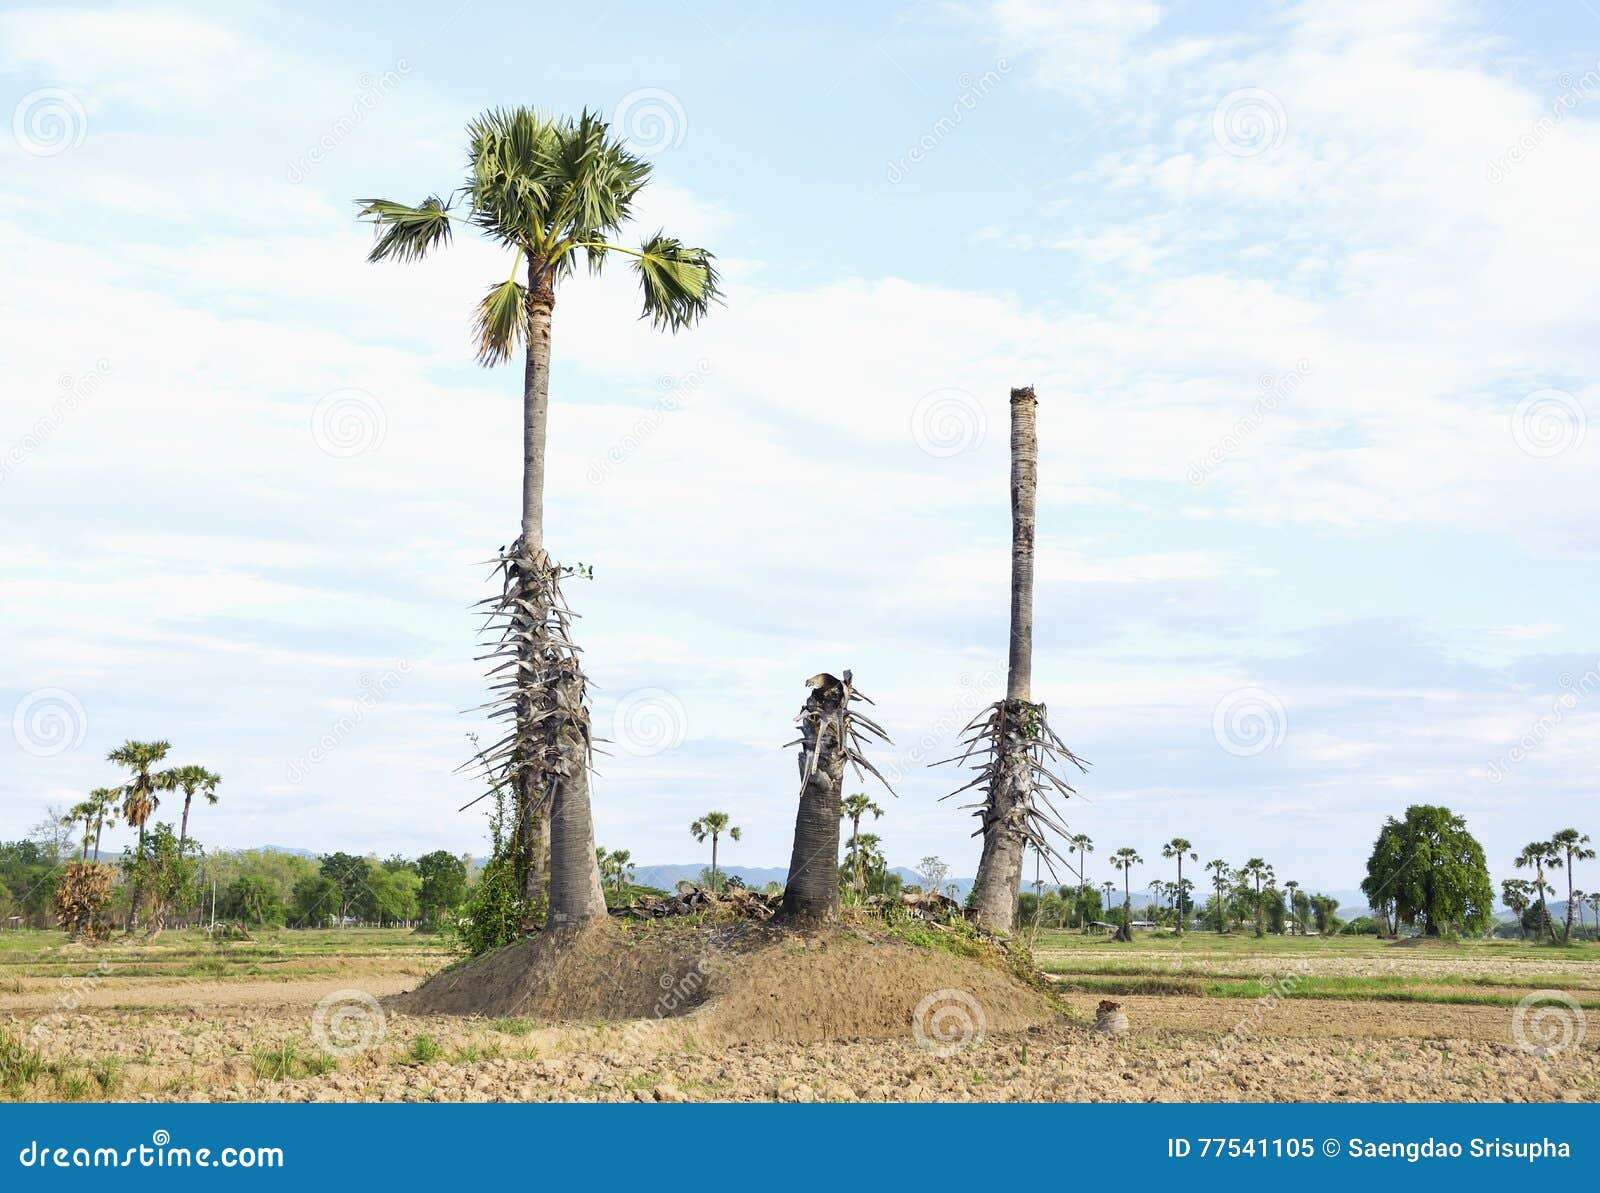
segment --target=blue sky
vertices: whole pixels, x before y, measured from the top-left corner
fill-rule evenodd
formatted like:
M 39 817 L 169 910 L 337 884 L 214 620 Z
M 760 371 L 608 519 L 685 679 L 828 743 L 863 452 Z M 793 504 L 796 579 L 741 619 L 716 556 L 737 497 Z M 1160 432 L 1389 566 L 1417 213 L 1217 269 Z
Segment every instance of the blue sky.
M 125 737 L 162 736 L 225 775 L 221 804 L 195 818 L 205 844 L 402 850 L 482 847 L 482 819 L 453 811 L 477 792 L 456 773 L 480 698 L 468 604 L 488 592 L 479 562 L 516 530 L 519 373 L 471 363 L 469 308 L 506 264 L 489 246 L 464 242 L 423 267 L 368 266 L 353 198 L 418 198 L 459 181 L 465 122 L 495 103 L 605 111 L 657 165 L 643 224 L 710 246 L 725 266 L 729 303 L 700 329 L 671 338 L 641 326 L 625 275 L 574 281 L 556 308 L 549 541 L 560 557 L 594 564 L 595 580 L 573 583 L 601 731 L 617 741 L 594 796 L 600 842 L 660 863 L 697 857 L 688 821 L 718 807 L 746 828 L 730 862 L 782 864 L 796 796 L 788 730 L 810 673 L 853 667 L 895 737 L 899 796 L 877 826 L 896 865 L 938 852 L 964 875 L 977 863 L 968 820 L 937 798 L 956 782 L 923 766 L 1003 684 L 1006 601 L 1006 391 L 1032 381 L 1041 396 L 1041 514 L 1035 693 L 1092 768 L 1067 816 L 1105 852 L 1185 834 L 1206 858 L 1264 856 L 1307 886 L 1353 887 L 1381 818 L 1423 800 L 1463 811 L 1503 877 L 1515 848 L 1592 810 L 1600 727 L 1600 639 L 1594 634 L 1598 245 L 1589 231 L 1600 168 L 1600 16 L 1588 3 L 964 4 L 901 8 L 602 4 L 574 18 L 472 0 L 369 12 L 296 5 L 12 7 L 0 15 L 0 226 L 7 389 L 0 415 L 0 693 L 14 730 L 0 739 L 0 836 L 114 778 L 102 756 Z

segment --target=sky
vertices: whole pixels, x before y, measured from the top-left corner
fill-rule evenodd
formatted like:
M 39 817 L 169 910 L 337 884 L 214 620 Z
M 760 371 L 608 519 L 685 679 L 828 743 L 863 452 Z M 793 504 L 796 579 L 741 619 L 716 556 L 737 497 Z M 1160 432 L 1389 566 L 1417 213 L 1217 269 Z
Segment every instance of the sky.
M 0 533 L 0 839 L 118 777 L 104 755 L 126 738 L 162 738 L 224 779 L 191 828 L 207 848 L 282 845 L 379 853 L 486 849 L 466 734 L 488 732 L 472 602 L 492 592 L 484 561 L 517 532 L 521 371 L 473 362 L 469 313 L 509 259 L 468 236 L 422 265 L 369 264 L 354 199 L 418 200 L 461 182 L 467 121 L 495 104 L 602 112 L 656 170 L 631 241 L 660 229 L 718 254 L 727 300 L 698 328 L 670 336 L 639 321 L 636 284 L 624 270 L 566 283 L 555 308 L 547 541 L 556 558 L 595 569 L 568 582 L 605 749 L 593 793 L 598 842 L 648 864 L 698 860 L 689 821 L 719 808 L 745 830 L 724 863 L 783 865 L 798 796 L 791 725 L 812 673 L 850 668 L 896 744 L 873 755 L 895 786 L 874 829 L 897 866 L 937 853 L 963 876 L 976 870 L 975 822 L 943 795 L 967 780 L 943 759 L 959 728 L 1004 691 L 1008 601 L 1007 391 L 1036 386 L 1040 440 L 1034 695 L 1089 768 L 1063 815 L 1097 844 L 1090 879 L 1123 844 L 1148 859 L 1133 881 L 1168 876 L 1160 844 L 1182 834 L 1205 860 L 1263 857 L 1308 888 L 1354 888 L 1381 822 L 1413 803 L 1444 803 L 1466 817 L 1500 879 L 1520 846 L 1594 814 L 1600 737 L 1600 634 L 1595 630 L 1600 286 L 1600 8 L 1589 2 L 1074 3 L 595 5 L 554 13 L 484 0 L 437 5 L 9 5 L 1 12 L 0 245 Z

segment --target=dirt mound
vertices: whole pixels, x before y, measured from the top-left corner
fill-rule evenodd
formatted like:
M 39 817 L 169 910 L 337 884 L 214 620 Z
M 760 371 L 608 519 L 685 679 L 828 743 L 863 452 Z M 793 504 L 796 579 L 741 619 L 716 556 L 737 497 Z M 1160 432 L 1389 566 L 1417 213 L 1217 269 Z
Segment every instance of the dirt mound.
M 711 1045 L 893 1038 L 914 1034 L 934 1047 L 987 1032 L 1010 1032 L 1059 1021 L 1065 1013 L 1051 995 L 1022 979 L 999 950 L 985 946 L 969 956 L 900 939 L 881 929 L 835 926 L 799 934 L 774 925 L 747 923 L 716 927 L 661 922 L 622 928 L 608 924 L 578 936 L 538 936 L 444 971 L 413 992 L 388 1000 L 392 1010 L 415 1015 L 523 1016 L 548 1020 L 668 1020 Z

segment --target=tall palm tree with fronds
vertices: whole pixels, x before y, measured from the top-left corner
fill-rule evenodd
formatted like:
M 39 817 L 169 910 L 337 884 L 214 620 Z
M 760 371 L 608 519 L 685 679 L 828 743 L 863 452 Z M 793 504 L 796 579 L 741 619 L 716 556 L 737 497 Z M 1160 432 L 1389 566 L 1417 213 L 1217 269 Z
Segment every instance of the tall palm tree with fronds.
M 718 841 L 721 835 L 726 835 L 735 842 L 741 839 L 742 831 L 739 827 L 731 825 L 731 819 L 727 813 L 712 811 L 694 821 L 690 827 L 690 831 L 697 841 L 703 843 L 709 838 L 712 844 L 711 867 L 711 883 L 713 892 L 718 889 L 717 869 L 718 863 Z
M 98 807 L 92 797 L 75 805 L 69 809 L 65 818 L 66 823 L 74 825 L 82 821 L 83 831 L 80 855 L 80 861 L 88 861 L 89 842 L 92 838 L 94 821 Z
M 1553 840 L 1529 842 L 1513 861 L 1518 869 L 1534 869 L 1536 873 L 1533 882 L 1538 897 L 1539 917 L 1539 933 L 1548 932 L 1552 942 L 1555 938 L 1554 927 L 1548 912 L 1546 893 L 1550 889 L 1545 878 L 1545 869 L 1560 868 L 1563 863 L 1561 851 Z
M 634 876 L 635 868 L 631 861 L 631 850 L 617 850 L 610 853 L 607 858 L 606 868 L 614 881 L 616 893 L 619 903 L 624 895 L 626 886 Z
M 1300 888 L 1300 883 L 1296 880 L 1287 880 L 1283 886 L 1288 895 L 1287 904 L 1289 911 L 1289 935 L 1295 935 L 1298 916 L 1295 900 L 1296 895 Z
M 1070 835 L 1067 839 L 1069 848 L 1076 851 L 1079 857 L 1078 878 L 1079 876 L 1078 926 L 1083 928 L 1082 917 L 1082 898 L 1085 887 L 1086 854 L 1094 851 L 1093 840 L 1086 834 L 1081 832 Z
M 1582 860 L 1589 860 L 1596 857 L 1596 850 L 1590 846 L 1590 837 L 1574 828 L 1568 828 L 1555 833 L 1551 843 L 1562 852 L 1567 873 L 1568 893 L 1563 938 L 1570 941 L 1571 937 L 1576 896 L 1574 890 L 1574 862 Z
M 184 855 L 187 839 L 187 830 L 193 797 L 198 793 L 202 793 L 209 804 L 215 805 L 219 800 L 216 789 L 222 778 L 202 766 L 189 764 L 175 768 L 170 773 L 170 781 L 173 787 L 184 792 L 184 800 L 178 846 L 178 854 L 180 858 Z
M 108 753 L 107 760 L 125 767 L 131 772 L 130 780 L 116 791 L 122 801 L 121 813 L 128 825 L 138 831 L 138 856 L 142 858 L 146 839 L 146 826 L 160 804 L 159 792 L 170 790 L 172 786 L 171 772 L 152 772 L 152 768 L 163 762 L 171 747 L 168 741 L 128 741 Z M 141 886 L 136 882 L 130 897 L 128 928 L 130 932 L 137 927 L 142 897 Z
M 591 745 L 586 689 L 558 580 L 569 571 L 552 561 L 546 549 L 544 519 L 551 329 L 557 290 L 582 260 L 594 274 L 615 256 L 628 259 L 643 290 L 643 315 L 657 327 L 675 331 L 696 324 L 721 297 L 711 254 L 658 231 L 634 250 L 614 239 L 631 219 L 652 167 L 626 149 L 601 118 L 586 111 L 576 118 L 546 116 L 522 107 L 487 111 L 468 126 L 469 162 L 464 183 L 444 198 L 434 194 L 415 206 L 384 199 L 363 200 L 360 215 L 375 224 L 376 238 L 369 260 L 415 261 L 449 244 L 457 224 L 476 229 L 511 254 L 506 279 L 490 286 L 478 305 L 475 325 L 479 360 L 486 366 L 501 364 L 523 347 L 523 475 L 520 534 L 495 562 L 504 586 L 490 617 L 498 623 L 497 664 L 490 673 L 504 694 L 492 702 L 515 716 L 514 729 L 483 757 L 516 793 L 515 865 L 526 901 L 537 902 L 548 888 L 549 925 L 578 927 L 605 917 L 604 897 L 595 858 L 589 784 Z M 543 861 L 545 833 L 549 839 L 548 871 Z
M 859 792 L 844 797 L 841 802 L 841 819 L 849 819 L 852 825 L 851 840 L 860 837 L 860 824 L 864 816 L 870 813 L 874 819 L 881 818 L 884 810 L 864 793 Z M 858 850 L 855 867 L 852 872 L 852 885 L 857 895 L 861 895 L 865 876 L 860 855 Z
M 1501 900 L 1513 913 L 1517 920 L 1520 936 L 1526 939 L 1526 929 L 1524 915 L 1531 903 L 1533 893 L 1531 884 L 1525 880 L 1514 878 L 1502 879 Z
M 1204 868 L 1212 874 L 1217 914 L 1217 931 L 1220 935 L 1225 931 L 1224 916 L 1225 911 L 1224 891 L 1233 874 L 1231 867 L 1222 859 L 1212 859 Z
M 1588 895 L 1586 901 L 1588 905 L 1595 915 L 1597 930 L 1600 930 L 1600 892 L 1595 892 Z
M 1129 885 L 1129 876 L 1132 866 L 1143 864 L 1143 859 L 1133 847 L 1121 847 L 1112 856 L 1113 867 L 1123 870 L 1125 895 L 1123 924 L 1116 935 L 1117 939 L 1128 941 L 1132 940 L 1131 926 L 1132 922 L 1131 903 L 1131 889 Z
M 94 827 L 93 831 L 94 853 L 94 861 L 99 862 L 102 831 L 107 817 L 113 814 L 120 796 L 117 788 L 95 788 L 90 794 L 90 801 L 94 806 Z
M 1247 884 L 1254 883 L 1255 936 L 1262 939 L 1265 935 L 1263 889 L 1263 883 L 1270 884 L 1274 877 L 1274 868 L 1263 859 L 1254 856 L 1238 869 L 1237 873 Z
M 1183 881 L 1182 864 L 1186 854 L 1191 861 L 1198 862 L 1198 855 L 1193 850 L 1190 841 L 1181 837 L 1176 837 L 1162 846 L 1162 857 L 1176 860 L 1177 868 L 1177 931 L 1180 936 L 1184 930 L 1185 910 L 1183 906 Z

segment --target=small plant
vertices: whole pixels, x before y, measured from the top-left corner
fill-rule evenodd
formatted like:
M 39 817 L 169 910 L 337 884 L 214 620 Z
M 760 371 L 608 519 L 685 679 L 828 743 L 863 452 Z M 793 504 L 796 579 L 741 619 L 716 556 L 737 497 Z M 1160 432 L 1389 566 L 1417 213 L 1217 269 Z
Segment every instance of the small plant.
M 323 1076 L 338 1069 L 338 1058 L 330 1053 L 320 1051 L 305 1058 L 302 1063 L 304 1071 L 308 1076 Z
M 121 1086 L 121 1072 L 122 1062 L 114 1056 L 108 1056 L 103 1058 L 94 1065 L 91 1072 L 102 1096 L 108 1098 L 114 1098 Z
M 466 1045 L 457 1049 L 453 1058 L 453 1064 L 471 1064 L 476 1063 L 483 1059 L 483 1055 L 480 1049 L 475 1045 Z
M 499 1018 L 493 1022 L 491 1026 L 494 1031 L 515 1036 L 522 1036 L 531 1033 L 533 1029 L 533 1025 L 529 1020 L 517 1018 Z
M 415 1065 L 428 1065 L 437 1059 L 440 1053 L 440 1047 L 438 1043 L 432 1036 L 424 1034 L 416 1037 L 412 1040 L 410 1049 L 407 1055 L 407 1063 Z
M 39 1077 L 45 1070 L 43 1059 L 37 1050 L 26 1046 L 21 1037 L 0 1027 L 0 1087 L 13 1094 L 19 1093 Z
M 71 1072 L 64 1069 L 57 1072 L 55 1079 L 57 1096 L 64 1102 L 77 1102 L 86 1100 L 90 1092 L 90 1079 L 86 1074 L 79 1072 Z
M 297 1046 L 293 1041 L 287 1041 L 274 1048 L 257 1048 L 252 1053 L 253 1068 L 258 1079 L 271 1081 L 289 1079 L 295 1075 L 299 1062 Z

